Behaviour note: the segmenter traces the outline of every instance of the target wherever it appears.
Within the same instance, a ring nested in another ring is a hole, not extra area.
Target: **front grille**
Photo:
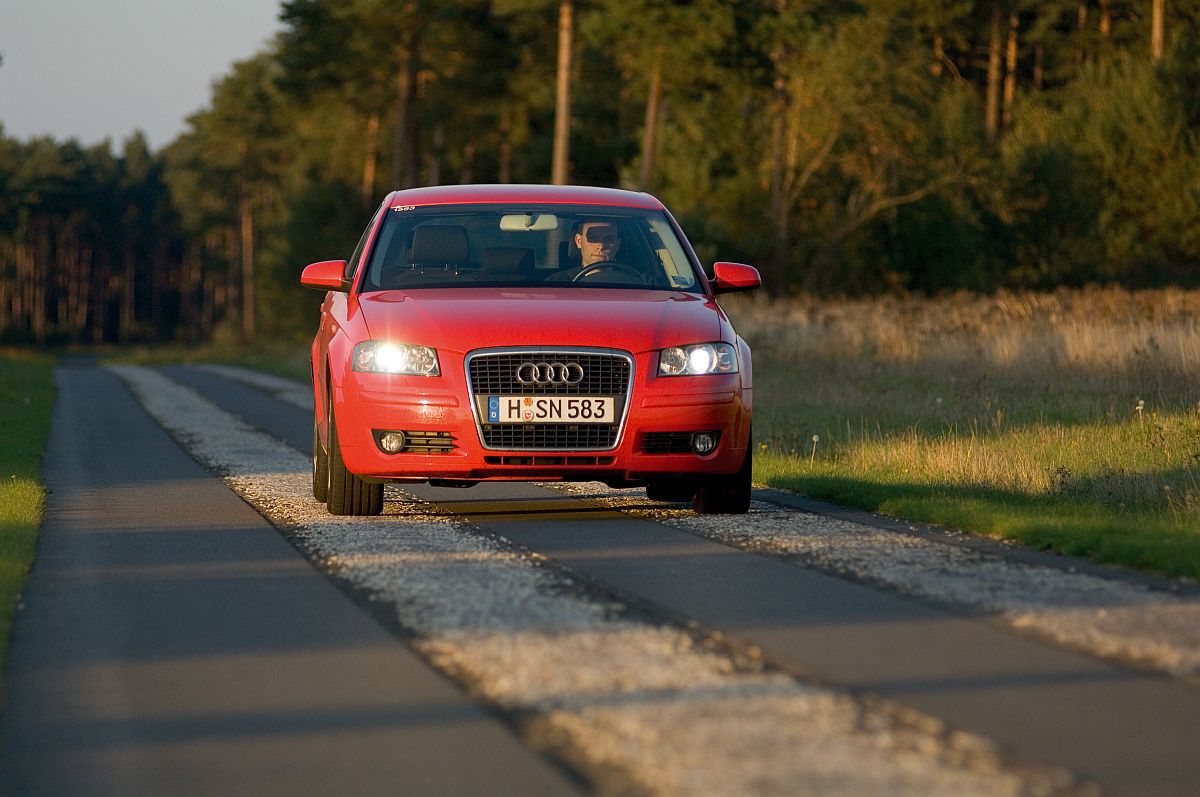
[[[513,456],[491,456],[485,457],[485,463],[495,465],[522,466],[604,466],[610,465],[615,461],[613,457],[548,456]]]
[[[613,447],[616,443],[618,427],[614,424],[485,424],[483,428],[484,442],[489,448],[504,449],[552,450],[571,449],[605,449]]]
[[[616,355],[559,351],[548,352],[510,353],[478,356],[472,359],[470,367],[471,386],[476,395],[599,395],[624,396],[628,387],[631,365],[628,359]],[[577,385],[548,385],[522,384],[516,380],[516,369],[525,362],[556,364],[577,363],[584,369],[584,379]]]
[[[607,450],[616,447],[632,382],[632,360],[628,355],[590,351],[552,350],[545,351],[509,351],[475,354],[468,361],[467,368],[470,387],[478,419],[487,419],[487,396],[614,396],[616,424],[580,424],[558,423],[536,424],[491,424],[480,421],[481,439],[486,448],[494,450]],[[550,364],[578,364],[583,371],[583,379],[576,385],[523,384],[516,379],[517,370],[523,363]]]

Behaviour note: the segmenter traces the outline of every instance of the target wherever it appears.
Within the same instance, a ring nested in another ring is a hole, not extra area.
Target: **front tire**
[[[338,435],[331,403],[329,415],[329,439],[328,468],[329,474],[327,500],[327,507],[330,514],[358,516],[379,515],[383,507],[383,484],[367,482],[346,469],[340,450]]]
[[[753,442],[748,438],[746,452],[742,465],[738,472],[730,476],[716,477],[703,483],[697,491],[693,501],[694,511],[698,514],[746,514],[750,508],[753,458]]]
[[[329,482],[329,455],[322,446],[320,441],[317,421],[314,412],[312,450],[312,490],[315,499],[320,502],[327,502]]]

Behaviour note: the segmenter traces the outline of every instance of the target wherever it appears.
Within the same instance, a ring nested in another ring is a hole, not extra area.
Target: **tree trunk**
[[[201,298],[198,292],[199,273],[198,259],[195,244],[190,244],[183,248],[181,266],[180,302],[178,320],[178,328],[182,333],[185,340],[192,342],[200,326],[199,321],[200,317],[199,310]]]
[[[90,293],[91,283],[88,277],[90,270],[89,266],[95,256],[94,248],[90,246],[84,252],[74,278],[74,306],[72,312],[72,339],[81,342],[86,341],[86,335],[88,327],[88,312],[90,308]]]
[[[569,132],[571,117],[571,70],[573,39],[573,0],[561,0],[559,12],[559,26],[555,124],[553,146],[551,183],[559,185],[567,184],[569,177]]]
[[[1111,30],[1111,11],[1108,0],[1098,0],[1101,16],[1100,15],[1099,30],[1101,35],[1107,37]]]
[[[428,178],[428,185],[441,185],[441,170],[445,138],[445,127],[444,122],[439,120],[434,127],[431,144],[432,156],[430,160]]]
[[[416,129],[413,108],[417,92],[417,76],[419,61],[419,19],[415,2],[407,2],[403,12],[408,22],[400,67],[397,76],[397,92],[392,174],[392,188],[399,189],[417,186],[417,160]]]
[[[106,275],[109,270],[109,265],[106,261],[101,268],[94,268],[89,279],[90,286],[91,310],[90,327],[91,341],[96,344],[103,343],[107,324],[107,305],[108,295]]]
[[[498,181],[503,184],[511,183],[513,151],[512,134],[511,109],[507,103],[501,109],[499,121],[500,142],[499,149]]]
[[[45,342],[46,329],[45,325],[46,305],[45,296],[46,290],[44,269],[41,265],[50,259],[49,233],[44,224],[42,229],[39,233],[35,257],[32,264],[33,284],[33,295],[31,305],[31,318],[34,341],[40,344]]]
[[[471,140],[464,145],[462,153],[462,164],[459,175],[458,182],[461,184],[470,184],[474,178],[474,164],[477,148],[475,141]]]
[[[378,144],[380,124],[380,115],[377,110],[373,110],[368,117],[364,136],[366,152],[365,153],[360,195],[363,206],[367,208],[371,207],[375,191],[375,181],[378,158]]]
[[[1009,27],[1006,52],[1005,74],[1003,96],[1002,130],[1007,131],[1012,127],[1013,107],[1015,97],[1016,76],[1018,53],[1018,33],[1019,19],[1017,14],[1013,13],[1009,18]]]
[[[245,341],[250,342],[254,340],[256,330],[255,325],[254,262],[254,240],[253,211],[248,191],[243,190],[243,196],[239,204],[240,226],[240,244],[242,280],[242,330]]]
[[[640,185],[643,191],[652,191],[655,161],[655,147],[659,116],[659,112],[662,89],[662,51],[660,47],[655,52],[651,69],[646,108],[642,147]]]
[[[126,343],[132,341],[135,322],[135,282],[134,255],[128,243],[124,248],[124,258],[122,282],[121,308],[119,322],[119,338],[121,342]]]
[[[786,278],[791,257],[790,227],[791,205],[789,193],[785,184],[787,172],[786,168],[787,150],[787,96],[784,78],[778,75],[775,79],[772,139],[771,143],[772,163],[770,199],[773,236],[773,252],[771,264],[771,284],[767,287],[773,294],[782,296],[785,292]]]
[[[997,3],[993,8],[990,29],[990,35],[986,98],[985,124],[988,137],[995,138],[999,134],[1001,77],[1001,51],[1002,47],[1001,24],[1001,9]]]
[[[29,265],[33,259],[29,253],[30,245],[25,231],[18,230],[16,237],[17,243],[15,247],[16,278],[14,283],[13,296],[13,305],[14,309],[13,326],[25,333],[31,329],[30,318],[31,295],[33,275]]]
[[[1045,45],[1040,42],[1035,47],[1034,55],[1033,80],[1033,84],[1034,90],[1039,92],[1043,90],[1044,82],[1044,67]]]
[[[168,322],[166,310],[168,296],[178,295],[183,274],[179,263],[172,263],[167,241],[162,237],[158,237],[154,246],[153,265],[151,272],[152,287],[150,301],[150,317],[155,338],[160,341],[174,338],[174,328]]]
[[[205,341],[211,339],[216,320],[217,286],[215,276],[209,271],[204,277],[202,285],[202,306],[203,310],[201,320],[202,337]]]
[[[1152,9],[1151,40],[1151,49],[1152,61],[1157,62],[1163,58],[1164,38],[1164,0],[1153,0]]]

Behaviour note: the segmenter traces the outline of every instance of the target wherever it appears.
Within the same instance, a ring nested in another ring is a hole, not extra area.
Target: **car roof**
[[[498,184],[492,185],[476,184],[424,187],[397,191],[390,195],[386,204],[391,207],[455,204],[509,203],[538,204],[600,205],[658,210],[663,208],[662,204],[649,194],[618,189],[583,186]]]

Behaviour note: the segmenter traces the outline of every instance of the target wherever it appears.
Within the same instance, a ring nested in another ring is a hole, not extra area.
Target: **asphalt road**
[[[14,627],[3,710],[0,785],[6,795],[112,795],[483,794],[502,781],[515,794],[578,794],[578,783],[556,766],[528,751],[503,723],[481,710],[321,575],[263,518],[189,457],[145,414],[117,377],[96,367],[66,368],[57,372],[58,397],[44,470],[50,494],[37,557]]]
[[[479,710],[306,563],[262,518],[186,456],[142,411],[117,379],[94,368],[60,370],[60,397],[46,470],[53,492],[39,556],[15,630],[4,715],[3,781],[13,794],[174,792],[219,793],[319,792],[382,793],[389,784],[404,793],[473,793],[485,782],[517,795],[576,789],[563,770],[526,750],[500,719]],[[1185,682],[1108,663],[1021,636],[976,616],[740,550],[534,485],[497,483],[464,490],[407,487],[441,514],[467,519],[664,618],[720,631],[733,645],[759,649],[767,663],[800,678],[889,699],[991,740],[1013,761],[1060,765],[1109,794],[1195,795],[1200,781],[1200,691]],[[166,373],[257,428],[303,452],[309,446],[311,416],[252,387],[192,368],[170,368]]]

